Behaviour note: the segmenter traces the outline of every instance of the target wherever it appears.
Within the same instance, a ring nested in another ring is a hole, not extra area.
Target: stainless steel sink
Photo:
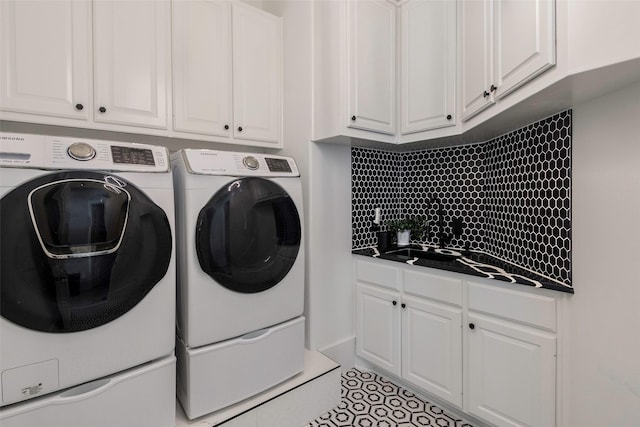
[[[437,250],[431,249],[425,250],[410,248],[401,248],[388,251],[383,253],[384,256],[399,258],[408,260],[415,258],[432,260],[443,261],[452,261],[460,257],[462,255],[458,252],[447,250]]]

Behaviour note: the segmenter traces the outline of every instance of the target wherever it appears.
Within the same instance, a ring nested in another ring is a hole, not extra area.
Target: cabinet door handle
[[[486,98],[490,95],[489,92],[485,91],[483,93],[483,97]]]
[[[240,132],[244,131],[243,130],[243,129],[240,125],[238,128],[239,133]]]
[[[101,113],[105,113],[107,111],[105,107],[101,107],[97,110]]]
[[[351,118],[352,121],[356,121],[356,117],[354,114]]]
[[[401,304],[401,308],[404,308],[402,309],[406,308],[406,304],[404,303],[403,303]]]
[[[84,107],[83,104],[78,103],[78,104],[75,105],[75,108],[80,111],[83,110]]]
[[[392,303],[394,306],[397,305],[397,301],[393,300]]]
[[[475,329],[475,327],[474,323],[469,323],[469,325],[468,325],[470,329],[473,329],[471,330]]]
[[[493,92],[497,90],[497,87],[496,86],[492,84],[490,88],[490,91]]]
[[[448,120],[451,120],[452,118],[452,114],[451,116],[450,114],[446,116],[447,121]]]
[[[227,130],[229,129],[229,125],[224,125],[224,129]]]

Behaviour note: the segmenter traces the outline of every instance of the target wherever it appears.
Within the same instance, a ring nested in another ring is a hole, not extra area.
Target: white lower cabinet
[[[462,316],[460,308],[450,307],[424,299],[404,295],[402,306],[402,378],[407,380],[442,399],[458,406],[462,405],[462,372],[460,368],[462,363],[462,351],[461,328]]]
[[[355,264],[357,312],[356,331],[356,350],[359,357],[399,377],[429,394],[453,405],[467,414],[497,426],[554,426],[556,418],[557,301],[552,291],[540,290],[507,288],[503,283],[484,280],[466,281],[452,273],[434,274],[432,269],[409,266],[395,267],[384,261],[373,262],[357,260]]]
[[[557,302],[554,297],[540,291],[528,292],[468,281],[466,285],[468,310],[464,335],[465,358],[464,408],[468,413],[488,421],[497,426],[533,426],[546,427],[555,425],[556,400]]]
[[[359,283],[357,287],[357,314],[358,318],[357,325],[357,352],[359,356],[396,375],[400,375],[400,341],[401,337],[400,330],[400,315],[399,306],[400,294]]]
[[[555,388],[556,366],[555,362],[556,340],[555,334],[519,326],[513,323],[475,314],[469,314],[466,351],[468,360],[466,375],[466,408],[469,413],[500,426],[538,426],[542,427],[555,425]]]
[[[396,274],[388,274],[386,283],[384,274],[371,274],[371,269],[380,270],[381,266],[373,263],[357,262],[357,336],[356,343],[358,356],[457,406],[462,405],[462,340],[461,336],[462,312],[461,281],[431,275],[414,271],[403,271],[399,268],[383,266],[387,269],[395,270]],[[397,287],[398,280],[403,283],[402,291],[392,290]],[[433,293],[433,298],[423,297],[430,289]]]

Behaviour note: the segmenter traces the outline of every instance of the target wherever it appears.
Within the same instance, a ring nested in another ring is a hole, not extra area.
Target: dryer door
[[[44,332],[76,332],[100,326],[117,318],[133,308],[164,276],[170,263],[172,244],[171,229],[164,211],[132,184],[116,176],[84,171],[74,171],[44,175],[21,185],[2,197],[0,205],[0,308],[2,317],[23,327]]]
[[[264,291],[276,285],[285,277],[292,267],[298,255],[301,241],[301,224],[298,211],[292,199],[284,189],[272,181],[261,178],[242,178],[231,182],[228,186],[218,191],[200,211],[197,222],[196,237],[196,250],[201,269],[218,283],[231,290],[243,293],[255,293]]]

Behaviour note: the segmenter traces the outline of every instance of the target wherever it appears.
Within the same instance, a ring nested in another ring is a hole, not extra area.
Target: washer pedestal
[[[187,348],[179,337],[176,341],[176,351],[178,355],[177,379],[177,396],[188,418],[192,419],[216,411],[259,393],[301,372],[304,367],[304,317],[300,316],[291,320],[232,339],[193,349]]]
[[[106,377],[68,389],[4,407],[0,411],[0,426],[5,427],[30,427],[42,425],[73,427],[114,427],[172,427],[175,423],[175,399],[174,395],[175,385],[176,359],[173,355]]]

